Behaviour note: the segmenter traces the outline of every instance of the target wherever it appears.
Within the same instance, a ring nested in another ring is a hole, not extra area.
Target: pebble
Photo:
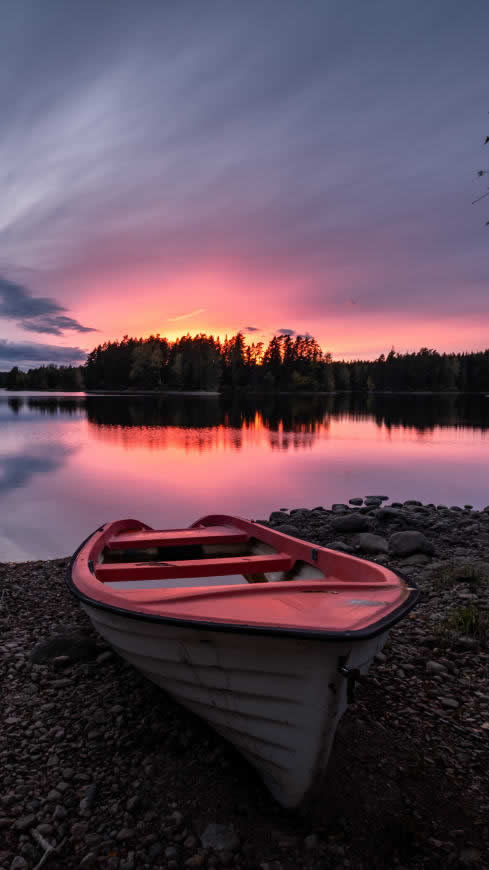
[[[33,827],[36,820],[35,814],[29,814],[31,815],[22,816],[16,821],[14,827],[19,831],[23,832]]]
[[[451,709],[456,709],[459,707],[459,703],[454,699],[449,697],[443,697],[439,699],[440,703],[445,707]]]
[[[333,520],[333,526],[336,531],[347,532],[362,532],[370,530],[370,524],[368,519],[357,512],[352,512],[345,516],[339,516]]]
[[[95,867],[97,863],[97,854],[93,852],[88,852],[82,859],[79,865],[80,868],[83,868],[83,870],[91,870],[91,868]]]
[[[434,550],[432,543],[428,540],[424,534],[418,531],[410,530],[406,530],[392,534],[389,539],[389,550],[393,556],[402,557],[406,557],[418,553],[432,554]]]
[[[353,540],[356,547],[362,551],[370,554],[387,553],[389,548],[387,540],[383,537],[372,533],[367,532],[365,533],[361,533],[355,536]]]
[[[446,666],[438,662],[430,660],[426,664],[426,670],[428,673],[439,674],[446,672]]]
[[[133,839],[135,834],[134,830],[130,828],[123,828],[117,833],[116,838],[118,841],[122,841],[126,840]]]
[[[319,845],[319,837],[315,834],[311,834],[306,836],[304,840],[304,846],[306,850],[312,851],[317,849]]]
[[[201,843],[204,848],[210,848],[216,851],[235,851],[239,845],[239,839],[236,834],[233,825],[225,826],[226,825],[212,823],[208,825],[201,836]]]

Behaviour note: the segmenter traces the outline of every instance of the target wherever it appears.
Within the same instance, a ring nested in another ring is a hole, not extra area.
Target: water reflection
[[[67,460],[74,452],[76,448],[54,442],[41,445],[31,444],[24,445],[21,453],[0,456],[0,497],[8,492],[28,485],[34,475],[39,474],[53,473],[61,468]]]
[[[233,430],[227,441],[238,448],[242,440],[235,432],[251,433],[265,429],[270,433],[281,433],[281,438],[269,438],[270,447],[308,447],[320,433],[324,434],[332,420],[357,422],[372,421],[379,427],[412,429],[421,434],[429,433],[440,427],[466,428],[485,431],[489,428],[489,400],[483,396],[457,395],[407,396],[390,396],[354,394],[339,394],[330,396],[275,396],[243,397],[233,400],[220,397],[166,396],[142,397],[132,396],[30,397],[25,400],[27,408],[43,415],[85,416],[99,438],[105,438],[109,441],[124,441],[128,446],[146,441],[153,448],[158,440],[165,446],[166,438],[157,439],[152,429],[169,428],[184,430],[216,430],[215,435],[206,434],[199,438],[186,438],[186,442],[200,450],[205,445],[222,443],[223,431]],[[12,413],[19,414],[25,401],[16,397],[7,400]],[[137,437],[121,431],[135,428],[142,430]],[[282,437],[284,432],[300,436],[293,439]]]
[[[278,507],[314,507],[381,490],[397,501],[409,498],[452,504],[487,505],[489,486],[488,442],[489,400],[481,396],[367,396],[343,394],[324,396],[264,396],[239,398],[179,396],[42,395],[0,393],[0,560],[68,555],[97,525],[122,516],[134,516],[158,528],[185,526],[208,513],[230,513],[259,519]]]

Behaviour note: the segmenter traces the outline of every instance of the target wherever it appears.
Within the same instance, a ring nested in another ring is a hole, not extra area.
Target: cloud
[[[25,330],[39,333],[43,333],[61,336],[66,330],[84,333],[97,331],[96,329],[82,325],[75,319],[63,314],[67,309],[50,297],[36,297],[24,286],[0,276],[0,317],[11,320],[15,320]]]
[[[19,324],[24,330],[35,332],[56,335],[62,335],[64,330],[71,330],[80,333],[86,333],[99,331],[93,328],[84,326],[74,319],[64,315],[54,315],[31,321],[27,320],[22,320]]]
[[[277,334],[284,336],[293,336],[297,334],[295,330],[287,328],[282,328],[277,330]]]
[[[192,317],[204,312],[207,309],[203,308],[200,308],[178,316],[168,318],[168,321],[175,322],[191,318]]]
[[[352,323],[347,335],[364,334],[364,312],[390,314],[395,330],[388,339],[396,342],[408,315],[414,324],[438,317],[442,337],[444,321],[455,314],[489,316],[487,285],[487,235],[478,209],[469,205],[479,189],[470,187],[471,168],[479,165],[487,93],[481,71],[489,26],[489,4],[446,3],[408,4],[401,26],[394,3],[355,4],[355,15],[345,15],[342,4],[313,0],[306,4],[283,0],[279,17],[274,3],[206,4],[206,15],[193,14],[200,4],[149,3],[144,16],[135,2],[101,3],[66,4],[47,0],[38,4],[8,3],[0,30],[0,49],[6,85],[0,94],[0,113],[4,130],[0,166],[1,211],[0,246],[7,261],[49,273],[49,292],[75,310],[66,299],[90,298],[104,313],[115,312],[146,332],[158,324],[141,324],[145,309],[160,312],[172,304],[191,312],[205,301],[210,323],[230,325],[239,311],[253,311],[267,329],[285,312],[298,327],[328,334],[334,321]],[[63,314],[58,310],[35,315],[50,331],[62,326],[44,318]],[[114,329],[108,317],[100,316],[107,335]],[[202,285],[185,279],[202,274]]]
[[[38,343],[8,341],[0,338],[0,364],[3,369],[14,366],[25,367],[33,364],[37,366],[44,364],[69,365],[78,365],[84,362],[87,355],[85,351],[78,347],[67,347]]]
[[[251,326],[247,326],[242,330],[246,333],[253,333],[262,331],[259,329],[261,328]]]

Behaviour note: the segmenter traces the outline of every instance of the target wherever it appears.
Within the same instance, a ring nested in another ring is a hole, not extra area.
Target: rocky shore
[[[132,870],[143,868],[230,867],[239,870],[340,870],[489,867],[489,511],[411,502],[386,504],[387,498],[373,496],[330,508],[273,511],[266,524],[315,543],[358,554],[398,569],[418,584],[423,594],[417,609],[394,630],[339,726],[322,799],[306,818],[286,812],[276,805],[249,767],[232,748],[106,648],[62,583],[67,560],[0,564],[0,676],[1,686],[0,773],[0,870],[32,870],[39,867]]]

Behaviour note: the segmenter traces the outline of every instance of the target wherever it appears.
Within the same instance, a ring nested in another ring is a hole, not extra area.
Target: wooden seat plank
[[[249,538],[248,533],[236,527],[227,526],[208,526],[210,527],[188,529],[131,531],[123,532],[110,538],[107,543],[108,549],[143,549],[157,547],[163,547],[198,544],[227,544],[246,543]]]
[[[202,559],[165,562],[100,563],[96,566],[95,571],[96,577],[102,582],[180,578],[232,575],[239,574],[250,574],[290,570],[293,564],[293,559],[286,553],[275,553],[277,554]]]

